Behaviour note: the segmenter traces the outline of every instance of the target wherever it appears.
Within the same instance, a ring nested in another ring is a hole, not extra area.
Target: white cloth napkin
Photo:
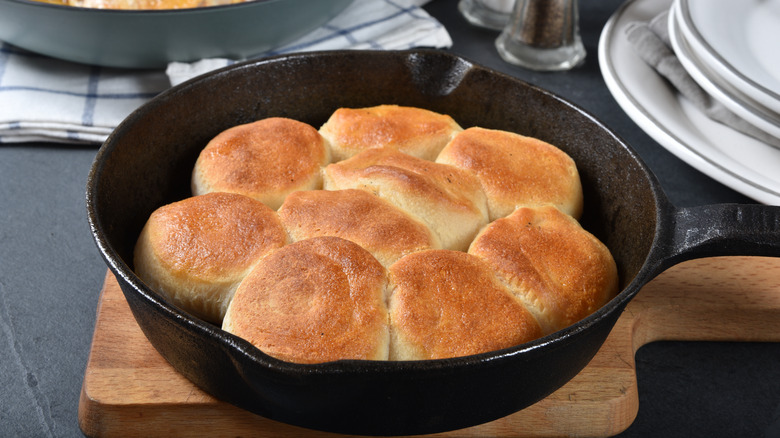
[[[81,144],[101,144],[117,125],[135,109],[162,91],[200,74],[240,61],[227,59],[207,59],[192,63],[171,63],[166,70],[130,70],[81,65],[51,58],[28,52],[0,41],[0,143],[39,141]],[[400,50],[418,47],[449,48],[453,42],[444,27],[420,7],[428,0],[356,0],[340,14],[321,27],[292,43],[260,55],[265,56],[295,52],[342,49]]]
[[[700,87],[688,73],[673,51],[669,38],[668,29],[668,11],[665,11],[648,22],[639,22],[631,23],[625,30],[627,38],[644,61],[666,79],[687,99],[709,118],[759,140],[769,145],[780,148],[780,139],[773,136],[754,126],[730,110]]]

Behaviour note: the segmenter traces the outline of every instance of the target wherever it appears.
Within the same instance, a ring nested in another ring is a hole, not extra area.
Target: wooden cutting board
[[[428,436],[452,437],[475,436],[515,437],[576,435],[581,436],[605,436],[619,433],[631,424],[638,412],[638,394],[634,360],[635,351],[644,344],[657,340],[747,341],[780,341],[780,258],[746,257],[722,257],[689,261],[673,267],[648,284],[629,305],[594,360],[574,379],[544,400],[524,410],[493,422],[457,431]],[[91,350],[86,369],[79,406],[79,425],[87,436],[147,437],[152,436],[330,437],[336,435],[298,428],[263,418],[212,398],[177,373],[150,345],[136,323],[114,277],[108,273],[101,293]]]

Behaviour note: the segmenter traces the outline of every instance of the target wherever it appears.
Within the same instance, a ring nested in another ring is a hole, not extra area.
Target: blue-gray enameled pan
[[[158,10],[114,10],[76,7],[31,0],[0,0],[0,40],[30,51],[53,57],[85,64],[125,68],[163,68],[171,61],[189,62],[207,58],[245,59],[291,42],[323,24],[347,7],[353,0],[251,0],[243,3],[184,9]]]

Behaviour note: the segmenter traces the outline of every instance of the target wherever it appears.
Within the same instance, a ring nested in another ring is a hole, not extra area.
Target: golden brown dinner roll
[[[523,300],[539,321],[545,334],[567,327],[592,313],[612,298],[617,293],[618,277],[615,262],[607,247],[594,236],[582,228],[576,220],[551,206],[535,208],[520,208],[508,217],[496,220],[481,232],[470,247],[469,252],[483,259],[491,266],[509,283],[511,290]]]
[[[565,152],[546,142],[507,131],[493,130],[475,127],[467,129],[456,136],[437,157],[436,162],[450,164],[474,172],[478,177],[487,196],[491,221],[508,215],[521,206],[554,205],[562,211],[579,219],[583,206],[583,197],[580,179],[575,163]]]
[[[224,131],[211,140],[201,152],[194,167],[192,178],[192,192],[196,195],[218,191],[240,193],[259,200],[275,210],[280,206],[287,194],[296,190],[309,190],[321,188],[321,168],[330,161],[330,154],[326,142],[312,126],[298,121],[276,117],[237,126]]]
[[[391,360],[410,360],[446,358],[480,353],[513,346],[538,338],[542,334],[539,324],[523,304],[508,289],[485,262],[474,256],[459,251],[441,250],[427,250],[405,256],[389,268],[392,288],[389,304],[391,327]]]
[[[295,192],[290,194],[278,211],[282,223],[293,241],[297,241],[319,236],[336,236],[355,242],[371,253],[386,267],[404,255],[420,250],[440,247],[437,237],[421,222],[382,198],[363,190],[348,189],[332,191],[320,190]]]
[[[136,274],[152,288],[183,309],[210,322],[220,323],[231,296],[240,282],[253,266],[270,251],[286,244],[287,236],[275,212],[260,202],[242,195],[225,193],[211,193],[186,199],[161,207],[152,213],[139,236],[134,253],[134,266]]]
[[[388,356],[388,318],[386,306],[387,282],[386,271],[372,255],[355,243],[336,237],[326,236],[295,242],[268,255],[256,266],[239,286],[227,311],[223,324],[223,329],[245,339],[269,355],[283,360],[300,363],[315,363],[346,359],[386,360]]]
[[[423,160],[390,148],[368,149],[349,159],[328,165],[324,173],[324,187],[328,190],[340,190],[351,188],[366,190],[376,194],[418,218],[436,234],[443,248],[465,251],[475,235],[488,221],[486,198],[476,177],[471,173],[455,167]]]
[[[383,147],[391,147],[414,156],[432,161],[441,150],[461,128],[451,117],[420,108],[391,105],[381,105],[373,107],[353,109],[349,108],[341,108],[335,111],[319,131],[331,144],[334,162],[349,158],[368,148]]]

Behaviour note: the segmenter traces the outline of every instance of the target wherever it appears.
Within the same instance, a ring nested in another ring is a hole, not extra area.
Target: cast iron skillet
[[[177,86],[138,110],[117,128],[98,153],[87,182],[87,214],[94,238],[111,271],[115,274],[141,328],[157,350],[182,374],[213,396],[272,419],[314,429],[352,434],[395,435],[440,432],[483,423],[523,409],[550,394],[577,374],[596,353],[625,306],[645,283],[673,264],[692,258],[720,255],[780,255],[780,209],[758,205],[719,205],[677,209],[667,201],[655,178],[632,149],[595,118],[551,93],[444,52],[420,50],[400,52],[332,52],[291,55],[236,65]],[[170,305],[132,273],[132,251],[136,239],[149,214],[158,206],[189,196],[189,178],[196,156],[210,138],[228,127],[270,116],[292,117],[319,127],[336,108],[369,106],[385,103],[419,106],[452,116],[462,125],[504,129],[537,137],[561,147],[574,158],[581,174],[586,201],[582,224],[608,245],[618,264],[622,292],[592,316],[566,329],[530,343],[489,353],[453,359],[410,362],[343,361],[316,365],[291,364],[271,358],[241,340]]]

